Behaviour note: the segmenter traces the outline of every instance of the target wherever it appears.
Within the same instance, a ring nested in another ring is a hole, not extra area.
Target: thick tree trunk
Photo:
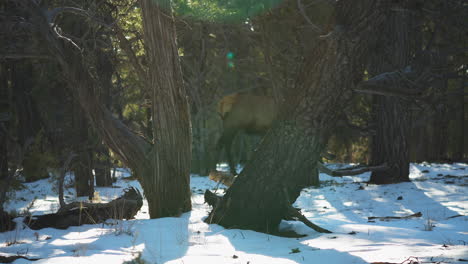
[[[408,148],[409,120],[407,110],[407,106],[397,98],[378,97],[376,100],[374,112],[376,116],[375,125],[376,123],[376,135],[372,138],[371,155],[371,164],[378,165],[386,162],[391,165],[389,169],[385,171],[380,171],[372,172],[370,182],[380,184],[395,183],[405,181],[409,181],[409,153]]]
[[[114,68],[108,56],[110,56],[109,52],[100,51],[97,55],[98,59],[97,61],[98,65],[97,72],[99,76],[100,86],[100,99],[101,103],[105,105],[109,109],[111,108],[112,98],[111,94],[112,86],[112,76],[114,72]],[[96,181],[96,186],[103,187],[108,186],[112,186],[111,169],[111,165],[109,149],[106,147],[102,141],[98,141],[95,147],[97,151],[93,157],[94,159],[94,169]],[[111,42],[108,39],[107,42]]]
[[[25,60],[20,60],[10,64],[12,65],[12,90],[15,107],[15,115],[17,122],[17,134],[19,143],[22,147],[29,146],[25,150],[26,152],[22,163],[23,169],[23,173],[26,182],[29,182],[49,177],[46,165],[37,157],[41,154],[43,139],[38,137],[41,128],[39,112],[32,96],[32,92],[34,84],[32,63]],[[37,148],[31,148],[34,144]]]
[[[456,130],[455,135],[456,141],[454,152],[452,156],[452,160],[457,161],[463,161],[466,155],[465,150],[465,128],[466,124],[465,117],[465,96],[462,95],[465,94],[466,72],[462,72],[463,76],[460,81],[460,84],[458,89],[459,95],[456,101],[457,106],[457,110],[455,112],[455,126]]]
[[[101,147],[98,152],[95,156],[94,162],[93,162],[96,181],[96,186],[103,187],[112,186],[111,168],[110,164],[109,151],[105,148]]]
[[[176,42],[176,34],[174,20],[169,0],[162,1],[140,0],[143,18],[144,36],[150,68],[149,81],[152,93],[153,113],[152,112],[154,141],[155,143],[150,160],[151,167],[141,175],[145,187],[145,194],[149,203],[149,209],[151,217],[160,217],[176,215],[191,210],[190,175],[191,145],[190,117],[186,92],[183,82]]]
[[[87,196],[91,200],[94,194],[94,177],[91,164],[92,164],[91,158],[89,150],[82,150],[78,155],[78,156],[75,160],[74,170],[76,195],[79,196]]]
[[[94,192],[94,178],[92,170],[92,158],[91,146],[90,141],[88,135],[89,131],[88,130],[88,123],[80,106],[75,102],[73,112],[73,125],[75,133],[74,147],[75,151],[78,155],[75,160],[74,165],[75,187],[77,196],[87,196],[92,199]]]
[[[424,143],[431,142],[428,146],[428,156],[425,158],[429,161],[436,162],[441,162],[448,159],[447,153],[448,141],[448,133],[450,117],[448,110],[449,106],[449,102],[447,94],[448,83],[446,82],[449,81],[445,79],[439,81],[436,93],[437,101],[432,106],[434,110],[427,114],[432,115],[430,119],[429,126],[430,127],[429,140],[426,139]]]
[[[373,137],[372,144],[371,164],[376,165],[387,162],[390,168],[385,171],[376,171],[371,174],[370,182],[380,184],[409,181],[409,150],[408,146],[409,128],[409,116],[407,104],[402,100],[396,97],[386,97],[376,96],[374,105],[375,107],[374,111],[376,128],[376,135]],[[410,16],[408,12],[395,12],[389,8],[387,20],[378,34],[379,44],[376,48],[376,53],[371,55],[370,72],[372,75],[403,69],[408,65],[410,57],[409,39],[410,21]],[[396,3],[394,7],[395,9],[405,8],[401,4]]]
[[[10,89],[8,80],[9,76],[8,72],[7,63],[0,65],[0,232],[13,230],[16,226],[12,216],[5,212],[3,206],[6,199],[13,173],[10,172],[8,166],[8,138],[10,119],[12,115],[10,101],[11,103]]]
[[[253,158],[246,166],[222,199],[211,212],[206,222],[215,223],[231,228],[243,228],[275,233],[282,218],[287,215],[287,211],[298,196],[314,170],[338,116],[336,109],[342,106],[351,93],[351,88],[362,78],[362,60],[365,56],[366,42],[373,41],[366,36],[373,36],[383,18],[380,14],[380,6],[376,5],[376,1],[338,1],[337,6],[336,25],[334,30],[307,58],[294,90],[288,94],[279,119],[263,140]]]
[[[8,160],[8,145],[9,121],[11,117],[10,101],[8,79],[8,69],[5,63],[0,66],[0,213],[3,212],[3,203],[5,202],[6,194],[8,190],[9,175]]]

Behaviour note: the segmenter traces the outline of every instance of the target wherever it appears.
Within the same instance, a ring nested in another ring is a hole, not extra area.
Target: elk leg
[[[230,138],[232,139],[228,142],[226,142],[226,150],[228,162],[230,169],[230,170],[233,175],[237,175],[236,166],[233,161],[231,148],[232,144],[234,138]]]
[[[233,130],[225,129],[223,133],[223,134],[218,141],[217,146],[216,161],[214,165],[216,169],[216,164],[220,159],[221,154],[223,149],[223,147],[226,151],[228,162],[229,168],[230,166],[230,171],[235,175],[237,174],[235,170],[235,167],[232,160],[231,149],[232,143],[237,133],[237,130]]]

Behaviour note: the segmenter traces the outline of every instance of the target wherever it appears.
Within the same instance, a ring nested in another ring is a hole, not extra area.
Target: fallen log
[[[10,263],[18,259],[25,259],[29,261],[34,261],[41,260],[38,258],[28,258],[23,256],[17,255],[13,256],[0,256],[0,263]]]
[[[120,197],[108,203],[95,203],[75,202],[62,206],[56,213],[37,216],[26,217],[24,223],[31,228],[35,230],[50,227],[60,229],[65,229],[71,226],[77,226],[85,224],[93,224],[102,223],[108,219],[133,219],[136,214],[140,209],[143,203],[143,198],[140,192],[134,188],[130,188],[125,190],[124,194]]]
[[[328,174],[330,176],[335,177],[352,176],[361,174],[366,172],[373,171],[383,171],[388,169],[389,168],[387,164],[385,163],[382,164],[377,166],[363,166],[359,165],[351,168],[338,170],[333,170],[326,167],[323,163],[319,162],[317,162],[317,168],[324,173]]]
[[[377,217],[373,217],[375,216],[368,217],[368,220],[372,220],[377,219],[383,221],[395,219],[408,219],[417,217],[421,217],[422,215],[422,213],[420,212],[417,213],[405,216],[399,217],[393,216]]]

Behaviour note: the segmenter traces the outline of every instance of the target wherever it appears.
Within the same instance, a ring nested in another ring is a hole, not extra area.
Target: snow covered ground
[[[19,255],[41,259],[32,263],[64,263],[68,264],[89,263],[144,263],[130,260],[138,257],[148,263],[217,263],[255,264],[264,263],[368,263],[374,262],[405,263],[468,263],[468,164],[430,164],[424,163],[411,165],[411,182],[383,186],[367,185],[368,173],[352,177],[334,178],[321,174],[322,187],[305,189],[295,203],[309,220],[334,232],[330,234],[318,234],[300,222],[282,221],[283,229],[292,229],[307,236],[299,239],[278,237],[246,230],[225,229],[217,225],[208,225],[202,221],[208,214],[210,207],[202,202],[204,189],[214,189],[216,184],[207,177],[191,176],[193,210],[177,218],[148,220],[148,209],[145,203],[136,220],[111,222],[107,224],[88,225],[59,230],[48,228],[36,231],[20,226],[16,230],[0,234],[0,255]],[[8,211],[14,210],[20,213],[28,208],[33,215],[55,212],[59,206],[55,184],[48,179],[26,184],[27,188],[16,192],[14,198],[5,206]],[[129,173],[120,169],[117,188],[96,188],[102,201],[106,202],[120,196],[124,188],[134,186],[141,189],[139,182],[123,180]],[[421,211],[423,217],[389,220],[367,220],[371,216],[407,216]],[[70,202],[74,196],[74,190],[70,187],[65,194]],[[31,263],[27,260],[18,259],[14,263]],[[21,217],[16,222],[21,223]]]

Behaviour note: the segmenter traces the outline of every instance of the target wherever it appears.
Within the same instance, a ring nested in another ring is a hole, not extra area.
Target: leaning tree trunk
[[[372,40],[376,30],[384,18],[380,15],[381,7],[374,1],[338,1],[336,8],[336,25],[334,30],[307,56],[295,88],[287,95],[279,119],[265,137],[252,159],[246,166],[222,199],[213,209],[206,221],[210,223],[216,223],[229,228],[243,228],[266,232],[275,232],[281,220],[298,196],[316,167],[338,115],[336,109],[342,106],[351,93],[351,89],[362,77],[362,60],[365,56],[367,42]]]
[[[153,106],[154,144],[134,133],[119,120],[115,118],[109,110],[104,107],[95,95],[99,84],[88,70],[89,66],[83,58],[83,52],[67,41],[60,38],[51,27],[50,19],[55,20],[57,12],[66,12],[66,9],[48,11],[44,8],[40,8],[34,1],[22,1],[30,15],[31,22],[38,27],[40,43],[47,43],[43,46],[57,60],[70,84],[70,88],[81,105],[91,125],[105,143],[121,161],[130,167],[140,178],[149,205],[150,217],[155,218],[178,215],[191,209],[189,179],[190,155],[190,121],[186,96],[182,81],[181,72],[179,64],[175,37],[174,20],[170,11],[169,1],[163,2],[164,12],[151,0],[142,0],[143,23],[145,34],[148,60],[151,67],[151,73],[149,82],[153,86],[147,87],[152,96]]]
[[[140,0],[143,18],[144,36],[150,71],[148,83],[151,85],[153,110],[152,116],[153,122],[153,132],[155,144],[150,158],[151,166],[148,171],[142,173],[142,179],[145,186],[145,194],[148,199],[150,215],[160,217],[173,215],[191,210],[190,175],[191,145],[190,117],[186,91],[184,86],[176,42],[175,24],[171,8],[171,1],[167,0],[162,1]]]
[[[376,95],[374,106],[376,133],[372,140],[371,159],[371,164],[376,165],[387,162],[390,168],[388,170],[372,172],[370,182],[380,184],[393,183],[409,181],[409,150],[408,146],[409,128],[409,115],[407,102],[397,97],[385,97]],[[410,12],[399,12],[389,9],[387,20],[378,34],[379,44],[376,48],[376,54],[372,54],[370,73],[374,75],[386,72],[390,72],[403,69],[408,65],[410,57],[409,39],[410,23]],[[397,3],[395,8],[404,10],[405,7]]]

